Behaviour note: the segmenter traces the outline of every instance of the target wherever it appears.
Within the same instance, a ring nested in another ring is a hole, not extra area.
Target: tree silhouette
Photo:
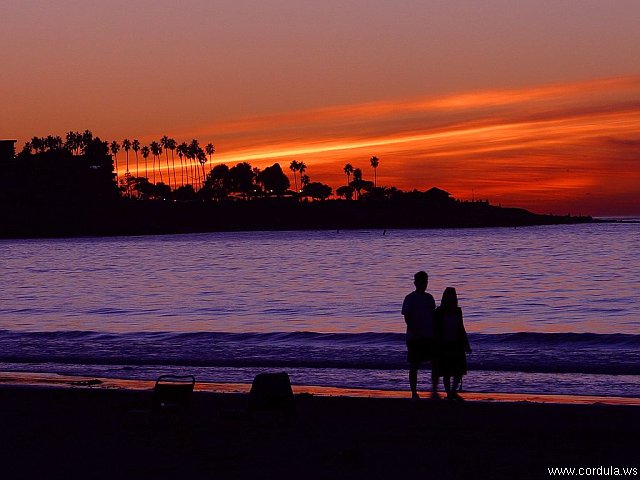
[[[296,194],[300,193],[299,192],[297,181],[296,173],[298,170],[299,164],[300,163],[293,159],[290,163],[289,168],[293,173]]]
[[[298,162],[298,170],[301,180],[301,187],[303,187],[302,176],[303,178],[303,173],[306,171],[307,167],[305,163],[301,161],[302,162]]]
[[[199,141],[197,139],[193,139],[188,146],[188,156],[192,162],[193,173],[194,185],[194,189],[197,191],[199,188],[198,184],[200,180],[199,170],[195,163],[200,161],[200,153],[201,149],[199,145]]]
[[[332,193],[332,189],[328,185],[317,182],[310,182],[305,185],[302,192],[303,196],[310,197],[316,200],[324,200],[329,197]]]
[[[82,150],[86,153],[86,148],[92,143],[93,139],[93,135],[91,131],[89,130],[85,130],[81,135],[80,139],[81,149]]]
[[[350,177],[352,173],[353,175],[354,169],[354,167],[349,163],[348,163],[344,166],[343,170],[347,177],[347,185],[349,185],[350,181]]]
[[[111,142],[110,147],[111,154],[114,156],[115,163],[116,183],[118,180],[118,167],[117,154],[120,150],[120,146],[117,141],[116,142],[115,140]],[[79,146],[82,139],[82,137],[81,135],[78,139],[78,144]]]
[[[32,145],[30,141],[27,142],[26,141],[21,151],[18,155],[19,158],[25,158],[31,155],[32,153]]]
[[[171,196],[171,188],[170,186],[163,183],[164,182],[159,182],[159,183],[155,185],[155,192],[156,198],[165,200]],[[160,158],[158,158],[158,162],[160,166],[161,165]]]
[[[374,170],[374,187],[377,187],[377,168],[379,164],[379,160],[377,156],[372,156],[370,160],[370,163]]]
[[[188,146],[184,141],[176,147],[177,152],[180,159],[182,172],[181,171],[182,181],[183,185],[189,184],[188,170],[186,166],[186,158]],[[184,164],[182,163],[184,159]],[[184,181],[186,177],[186,182]]]
[[[65,148],[74,154],[76,153],[77,146],[76,148],[75,132],[71,131],[70,131],[66,133],[65,138],[66,139],[65,144]]]
[[[81,143],[82,135],[78,132],[71,131],[66,134],[66,143],[65,145],[67,149],[75,155],[79,155]]]
[[[214,198],[221,200],[227,198],[231,189],[231,178],[229,174],[229,167],[223,163],[214,167],[209,171],[209,176],[211,184],[211,192]]]
[[[154,161],[153,166],[153,183],[155,183],[155,163],[157,158],[158,160],[159,173],[160,179],[160,183],[164,183],[163,180],[161,165],[159,158],[162,152],[162,149],[159,143],[153,140],[150,145],[150,149],[153,156]]]
[[[143,156],[145,165],[145,178],[149,179],[148,178],[148,164],[147,160],[150,154],[150,148],[146,145],[141,148],[141,152]]]
[[[139,140],[135,139],[132,142],[131,147],[135,154],[136,160],[136,177],[139,176],[139,162],[138,151],[141,149]]]
[[[209,161],[211,165],[212,158],[211,160],[212,155],[215,153],[215,148],[213,144],[212,143],[208,143],[205,147],[205,151],[208,156],[209,156]]]
[[[343,197],[347,200],[352,200],[354,192],[354,191],[353,187],[347,185],[339,187],[336,191],[336,194],[341,197]]]
[[[290,186],[290,182],[288,178],[284,173],[279,163],[275,163],[274,165],[267,167],[256,175],[256,180],[263,185],[265,193],[271,194],[272,193],[279,196],[284,194]]]
[[[29,141],[33,150],[34,150],[36,154],[41,153],[44,151],[44,140],[39,137],[35,136]]]
[[[192,185],[188,184],[187,185],[183,185],[176,189],[173,194],[174,198],[179,201],[193,201],[197,198],[196,193]]]
[[[363,187],[362,172],[360,168],[356,168],[355,170],[354,168],[353,175],[354,179],[349,185],[351,186],[355,189],[356,193],[356,198],[360,200],[360,194],[361,190]]]
[[[64,142],[60,136],[55,136],[49,135],[42,140],[43,146],[44,144],[44,149],[51,152],[63,150],[64,148]]]
[[[170,185],[171,181],[171,175],[168,156],[168,151],[169,137],[165,135],[161,138],[160,143],[161,147],[163,147],[166,159],[167,173],[169,185]],[[175,185],[174,183],[174,187],[175,189]]]
[[[174,188],[177,188],[177,181],[176,172],[175,159],[174,152],[176,148],[177,143],[175,139],[171,138],[169,138],[167,143],[167,147],[171,152],[172,165],[173,169],[174,184]]]
[[[148,178],[144,177],[133,177],[131,189],[136,193],[137,198],[143,200],[147,200],[153,197],[154,193],[154,185],[149,182]],[[144,154],[145,148],[148,150],[148,147],[144,147],[142,148],[143,156]]]
[[[242,162],[229,169],[229,180],[230,188],[232,192],[241,194],[245,201],[255,188],[253,181],[255,175],[250,164],[246,162]]]
[[[125,138],[122,142],[122,147],[125,152],[126,156],[126,174],[129,174],[129,170],[128,153],[131,148],[131,143],[129,139]]]
[[[225,164],[219,164],[212,168],[206,180],[207,186],[212,198],[219,200],[225,199],[228,195],[230,190],[230,168]]]
[[[310,183],[310,177],[307,175],[302,175],[301,178],[301,187],[303,188]]]
[[[215,147],[212,143],[208,143],[205,147],[205,151],[206,153],[209,157],[209,162],[211,168],[212,162],[212,156],[215,152]],[[203,178],[207,179],[206,178],[206,174],[204,172],[204,164],[203,167]]]
[[[200,165],[202,169],[202,176],[200,179],[200,187],[201,189],[204,185],[204,181],[206,177],[205,165],[207,161],[206,153],[205,152],[202,148],[198,148],[196,151],[196,158]]]

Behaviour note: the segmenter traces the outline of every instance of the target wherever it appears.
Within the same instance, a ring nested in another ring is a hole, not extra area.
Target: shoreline
[[[429,230],[517,229],[537,227],[556,226],[604,224],[636,224],[640,221],[603,220],[595,219],[590,221],[545,223],[466,225],[403,226],[399,227],[378,225],[364,226],[303,226],[296,228],[290,225],[282,227],[269,228],[262,225],[255,228],[241,227],[237,228],[195,229],[169,229],[155,231],[151,230],[140,231],[136,230],[124,231],[119,230],[85,233],[45,233],[41,232],[24,234],[20,233],[15,234],[0,232],[0,240],[48,240],[71,239],[84,239],[150,237],[181,235],[228,233],[263,233],[312,232],[339,232],[380,231],[386,234],[394,231]]]
[[[0,387],[80,389],[103,390],[148,391],[153,389],[156,380],[140,380],[83,376],[76,376],[46,373],[24,372],[0,372]],[[640,406],[640,397],[552,394],[495,392],[476,392],[462,391],[463,398],[471,402],[506,403],[533,403],[540,404]],[[336,397],[382,399],[410,399],[410,391],[335,387],[308,385],[292,385],[294,394],[322,397]],[[228,383],[200,382],[196,380],[195,391],[218,394],[248,394],[252,386],[248,383]],[[429,391],[420,391],[423,401],[429,401]],[[440,391],[441,399],[445,392]]]
[[[495,206],[484,202],[461,202],[448,197],[444,199],[424,199],[412,197],[404,200],[362,201],[329,200],[312,202],[302,202],[287,198],[270,198],[248,201],[203,202],[141,201],[126,199],[111,202],[76,204],[59,204],[25,203],[0,207],[0,222],[6,227],[0,234],[0,238],[46,238],[130,236],[164,234],[253,231],[287,231],[368,229],[381,230],[512,227],[600,223],[590,216],[538,214],[520,208]]]

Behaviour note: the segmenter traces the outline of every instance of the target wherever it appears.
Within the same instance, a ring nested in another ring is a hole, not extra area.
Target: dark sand
[[[146,411],[150,404],[150,391],[12,386],[0,386],[0,478],[86,479],[315,478],[322,479],[399,478],[446,479],[549,478],[547,466],[600,467],[639,467],[640,407],[620,405],[564,405],[560,404],[468,402],[462,405],[425,401],[416,404],[407,399],[327,397],[296,395],[298,417],[289,425],[281,423],[276,415],[262,414],[250,419],[245,413],[247,395],[195,392],[189,415],[155,418]]]

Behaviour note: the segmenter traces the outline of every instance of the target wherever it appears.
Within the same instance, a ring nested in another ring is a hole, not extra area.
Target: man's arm
[[[404,314],[404,319],[407,326],[407,332],[412,335],[416,334],[415,333],[411,315],[407,314]]]

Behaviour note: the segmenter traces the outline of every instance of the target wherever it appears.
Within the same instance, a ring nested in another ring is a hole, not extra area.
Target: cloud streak
[[[309,166],[308,172],[313,179],[327,182],[335,188],[343,183],[342,166],[348,162],[370,174],[368,160],[374,154],[381,159],[378,175],[379,184],[395,185],[405,189],[441,186],[460,198],[481,197],[505,205],[516,205],[543,212],[605,214],[640,213],[640,76],[520,89],[469,92],[443,96],[338,106],[209,124],[180,135],[216,138],[218,162],[234,163],[246,160],[261,167],[275,162],[286,163],[293,159],[302,160]]]

